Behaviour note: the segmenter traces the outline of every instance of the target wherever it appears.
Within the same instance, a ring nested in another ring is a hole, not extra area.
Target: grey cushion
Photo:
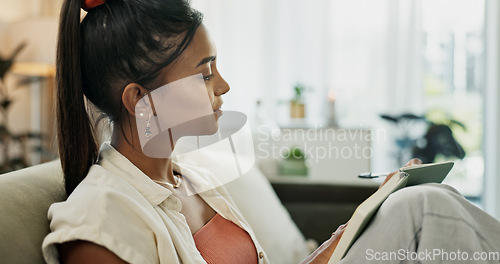
[[[64,200],[66,196],[64,190],[60,162],[54,161],[9,173],[0,176],[0,258],[2,263],[44,263],[41,250],[41,244],[44,238],[49,233],[49,222],[47,218],[47,212],[49,207],[52,203]]]

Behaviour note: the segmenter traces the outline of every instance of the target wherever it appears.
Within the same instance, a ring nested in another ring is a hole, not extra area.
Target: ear
[[[135,107],[139,100],[145,96],[149,91],[139,84],[135,83],[129,83],[125,88],[122,94],[122,102],[126,109],[129,115],[135,116]]]

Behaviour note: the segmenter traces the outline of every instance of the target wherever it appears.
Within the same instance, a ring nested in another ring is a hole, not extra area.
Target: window
[[[483,157],[482,152],[483,124],[483,95],[485,83],[484,30],[484,1],[474,0],[453,1],[449,0],[423,0],[423,21],[424,47],[423,88],[425,92],[425,106],[428,118],[435,122],[449,124],[449,120],[455,120],[464,125],[465,129],[457,125],[450,125],[457,140],[462,146],[466,153],[466,157],[462,160],[456,162],[453,172],[446,182],[456,187],[465,195],[472,199],[479,199],[483,191]]]
[[[468,154],[465,159],[457,162],[448,181],[467,196],[479,198],[482,194],[483,161],[481,148],[483,115],[482,110],[484,83],[484,0],[319,0],[315,1],[299,0],[263,0],[247,1],[217,0],[211,1],[193,0],[194,6],[205,12],[206,24],[212,33],[218,46],[219,64],[222,72],[233,88],[225,99],[225,107],[245,112],[250,116],[255,113],[255,102],[260,99],[264,111],[278,123],[286,123],[289,116],[287,104],[279,103],[292,97],[293,85],[300,83],[311,89],[305,94],[307,122],[310,126],[320,126],[326,123],[329,111],[328,94],[334,96],[338,124],[344,128],[369,128],[388,131],[387,138],[374,143],[374,155],[372,161],[372,170],[379,171],[393,170],[401,165],[398,160],[394,142],[398,135],[397,128],[380,118],[380,114],[394,114],[411,113],[426,116],[435,122],[444,122],[450,119],[464,123],[466,130],[453,125],[453,131],[457,140]],[[424,134],[425,127],[417,133]]]

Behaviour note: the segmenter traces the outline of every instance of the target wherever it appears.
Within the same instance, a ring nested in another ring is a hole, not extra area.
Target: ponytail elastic
[[[105,3],[107,1],[105,0],[83,0],[82,5],[82,9],[85,9],[83,10],[88,11],[96,7]]]

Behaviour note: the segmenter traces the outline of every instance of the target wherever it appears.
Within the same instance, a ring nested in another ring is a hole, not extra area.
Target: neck
[[[120,129],[120,124],[115,124],[111,140],[111,145],[129,160],[145,174],[153,180],[158,180],[175,184],[176,182],[173,172],[173,166],[171,158],[160,159],[148,157],[142,151],[139,139],[135,136],[129,135],[134,133],[128,133]]]

